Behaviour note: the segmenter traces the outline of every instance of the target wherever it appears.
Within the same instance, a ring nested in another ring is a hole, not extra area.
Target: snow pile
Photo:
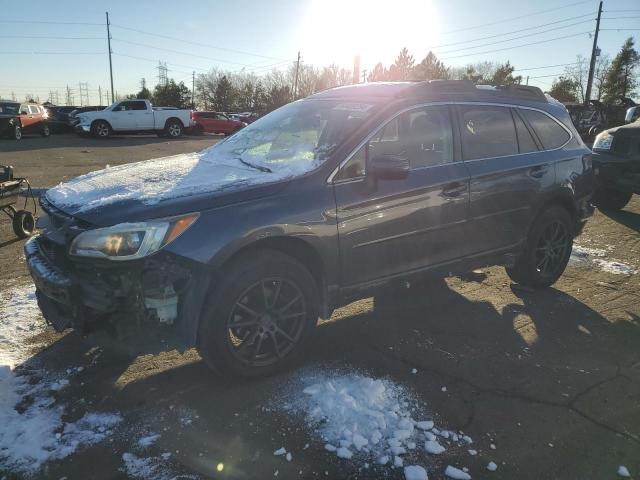
[[[466,472],[450,465],[446,467],[445,471],[445,475],[450,478],[457,480],[471,480],[472,477]]]
[[[608,252],[605,249],[591,248],[578,245],[574,245],[571,254],[570,261],[575,264],[590,266],[595,266],[608,273],[619,275],[633,275],[635,272],[634,268],[624,263],[613,260],[608,260],[604,258]]]
[[[36,302],[34,287],[28,287],[15,287],[0,293],[0,300],[2,304],[0,311],[0,367],[6,366],[12,369],[27,358],[31,349],[38,345],[29,344],[28,340],[45,329],[45,325]]]
[[[302,413],[309,428],[316,432],[326,451],[341,459],[360,462],[366,469],[370,463],[381,467],[386,465],[398,468],[408,463],[419,463],[420,458],[428,461],[429,455],[438,455],[446,451],[448,447],[455,446],[466,452],[466,447],[474,441],[463,433],[436,428],[433,421],[421,418],[424,410],[406,389],[386,379],[375,379],[361,374],[337,372],[333,374],[303,373],[300,379],[294,381],[294,392],[288,392],[290,403],[280,407],[286,410]],[[407,465],[404,472],[412,478],[426,478],[426,471],[418,465]],[[284,446],[273,453],[283,456],[287,450]]]
[[[121,419],[119,415],[88,413],[74,423],[63,423],[64,407],[56,403],[53,393],[62,389],[69,384],[69,378],[78,372],[80,368],[58,373],[41,371],[28,364],[31,337],[44,330],[45,325],[39,314],[32,286],[12,288],[2,294],[3,306],[0,319],[0,465],[12,471],[34,473],[47,461],[66,457],[81,447],[98,443],[110,435]],[[21,364],[26,366],[18,373],[12,369]]]

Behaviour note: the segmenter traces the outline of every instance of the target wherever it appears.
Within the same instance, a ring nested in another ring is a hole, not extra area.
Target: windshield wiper
[[[245,165],[260,171],[267,173],[273,173],[272,170],[267,167],[256,165],[246,161],[239,157],[236,157],[239,161]]]

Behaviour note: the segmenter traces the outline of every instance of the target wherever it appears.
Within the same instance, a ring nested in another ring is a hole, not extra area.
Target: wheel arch
[[[184,130],[184,124],[180,118],[176,117],[170,117],[165,121],[164,128],[165,129],[166,129],[171,121],[178,121]]]
[[[558,206],[563,208],[570,214],[575,229],[575,223],[577,222],[578,210],[572,191],[567,188],[562,188],[549,193],[539,204],[533,216],[529,226],[529,230],[538,217],[552,206]]]
[[[113,130],[113,128],[109,121],[105,119],[101,118],[97,118],[93,120],[92,119],[90,126],[90,127],[92,130],[97,122],[102,122],[106,123],[109,127],[112,132]]]

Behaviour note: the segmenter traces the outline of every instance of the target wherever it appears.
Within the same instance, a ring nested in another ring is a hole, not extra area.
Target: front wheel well
[[[555,206],[565,209],[569,214],[574,224],[575,224],[577,220],[578,210],[572,197],[569,193],[564,194],[560,194],[552,196],[542,203],[532,221],[530,225],[533,225],[536,219],[546,211]]]
[[[292,237],[272,237],[259,240],[244,247],[236,252],[221,265],[220,270],[222,273],[233,262],[244,256],[263,249],[278,251],[293,258],[307,268],[313,277],[316,283],[322,304],[325,300],[324,289],[324,269],[322,260],[318,252],[307,242],[298,238]]]
[[[96,119],[91,122],[90,128],[93,129],[98,122],[103,122],[107,124],[111,130],[113,130],[112,126],[110,124],[107,120],[101,119]]]

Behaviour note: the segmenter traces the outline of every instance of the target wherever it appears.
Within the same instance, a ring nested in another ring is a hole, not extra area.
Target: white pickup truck
[[[75,128],[78,133],[89,134],[102,138],[106,138],[113,134],[154,132],[161,136],[168,136],[174,138],[180,137],[186,128],[191,127],[191,111],[171,108],[153,107],[149,101],[144,99],[127,99],[115,103],[103,110],[81,113],[76,117],[79,121]]]

